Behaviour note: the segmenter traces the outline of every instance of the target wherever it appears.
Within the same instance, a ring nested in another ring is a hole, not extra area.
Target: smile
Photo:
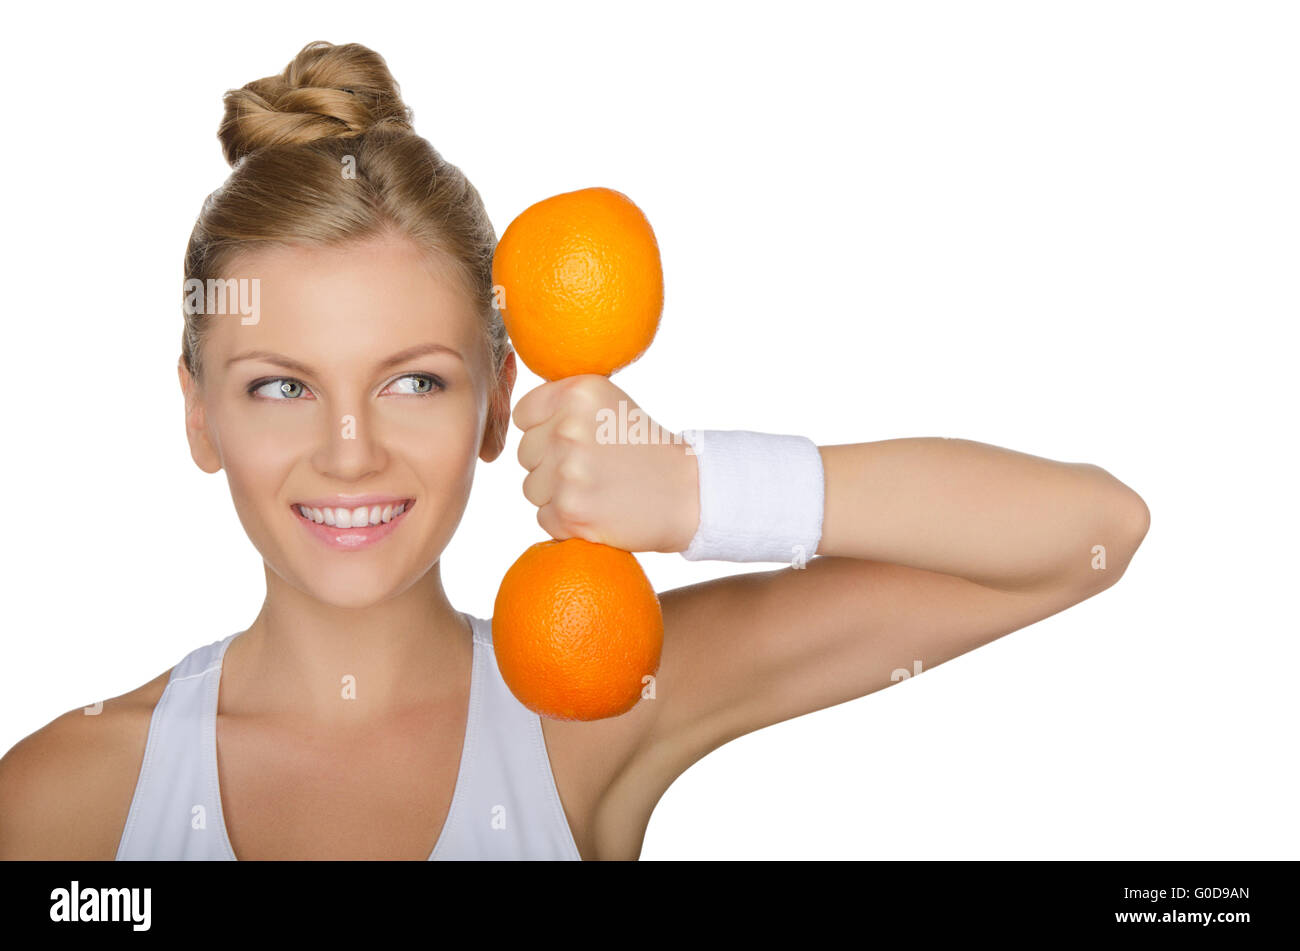
[[[353,508],[335,507],[315,507],[297,503],[293,508],[302,517],[316,523],[339,528],[365,527],[389,522],[403,513],[409,504],[413,504],[413,500],[407,499],[395,504],[361,506]]]
[[[327,505],[316,503],[295,503],[290,506],[298,521],[311,534],[327,546],[338,550],[353,551],[369,547],[391,534],[403,521],[415,504],[414,498],[366,498],[363,505]]]

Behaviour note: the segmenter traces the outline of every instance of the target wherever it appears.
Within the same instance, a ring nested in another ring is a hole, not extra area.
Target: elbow
[[[1120,528],[1117,533],[1126,543],[1126,548],[1130,556],[1135,552],[1145,538],[1150,528],[1150,510],[1142,497],[1127,486],[1122,486],[1121,500],[1116,506],[1115,511],[1120,514]]]
[[[1090,597],[1111,586],[1123,576],[1150,529],[1150,510],[1142,497],[1107,471],[1091,464],[1080,464],[1080,468],[1087,470],[1094,481],[1092,504],[1085,509],[1090,527],[1086,529],[1085,545],[1088,561],[1086,570],[1076,559],[1069,574],[1082,586],[1084,597]]]
[[[1133,545],[1135,551],[1145,538],[1150,528],[1150,511],[1144,500],[1135,491],[1132,496],[1135,501],[1135,513],[1133,517],[1134,540]]]
[[[1102,500],[1094,511],[1097,524],[1106,528],[1099,533],[1110,540],[1107,548],[1113,550],[1117,560],[1126,565],[1129,558],[1134,554],[1145,538],[1150,528],[1150,511],[1144,499],[1135,491],[1104,469],[1091,464],[1081,464],[1082,468],[1088,470],[1094,479],[1099,478],[1106,484],[1096,497]]]
[[[1119,498],[1108,510],[1103,522],[1107,527],[1092,546],[1094,585],[1099,580],[1101,588],[1108,587],[1124,575],[1138,549],[1147,535],[1150,525],[1150,511],[1142,497],[1125,486]]]

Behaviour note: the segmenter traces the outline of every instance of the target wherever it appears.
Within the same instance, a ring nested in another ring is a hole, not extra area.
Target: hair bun
[[[381,55],[360,44],[337,45],[314,41],[303,48],[280,75],[258,80],[224,94],[225,114],[218,132],[225,156],[232,166],[248,153],[264,147],[304,145],[325,138],[351,138],[377,128],[413,132],[412,113],[402,100],[398,86]]]

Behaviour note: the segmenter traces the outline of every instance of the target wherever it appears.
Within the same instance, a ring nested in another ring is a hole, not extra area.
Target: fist
[[[680,436],[658,427],[627,394],[603,375],[585,374],[544,383],[520,398],[511,419],[524,432],[518,448],[518,461],[529,473],[523,481],[523,495],[538,508],[537,521],[557,541],[576,537],[629,551],[679,552],[687,548],[699,524],[698,466],[695,456]]]

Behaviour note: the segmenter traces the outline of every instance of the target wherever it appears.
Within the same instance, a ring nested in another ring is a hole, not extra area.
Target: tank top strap
[[[226,837],[215,768],[215,719],[221,664],[226,649],[237,633],[190,651],[172,670],[167,684],[153,711],[144,757],[116,856],[118,860],[153,859],[214,860],[235,858]]]
[[[514,696],[500,674],[492,639],[491,621],[471,616],[475,656],[471,707],[453,804],[430,859],[492,859],[581,860],[554,779],[539,717]]]

